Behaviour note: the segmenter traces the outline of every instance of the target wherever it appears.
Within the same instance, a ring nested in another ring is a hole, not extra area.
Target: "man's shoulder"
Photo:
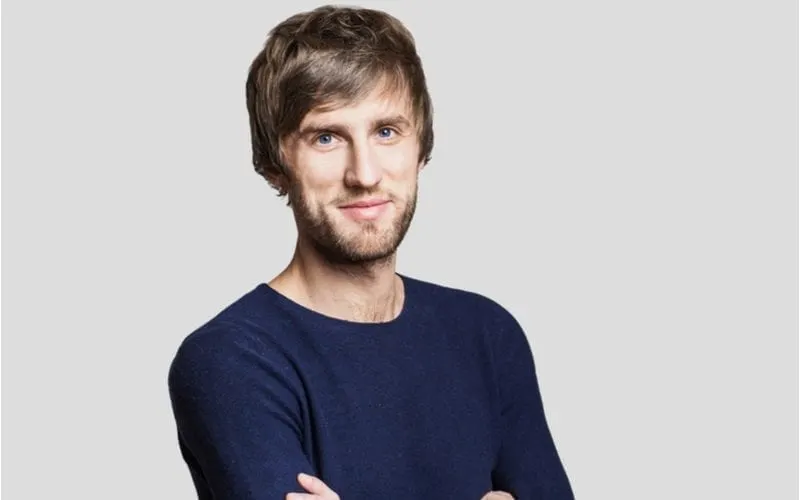
[[[268,349],[271,340],[268,334],[275,331],[275,325],[280,325],[279,309],[269,306],[263,295],[262,285],[257,285],[231,300],[205,321],[186,333],[179,342],[173,358],[172,364],[189,364],[196,365],[204,363],[218,365],[222,363],[235,362],[248,352],[253,353],[261,353]]]
[[[426,305],[439,311],[451,309],[457,310],[460,314],[486,316],[505,319],[511,316],[510,312],[498,301],[488,295],[476,290],[447,285],[410,277],[404,275],[403,278],[413,291]]]

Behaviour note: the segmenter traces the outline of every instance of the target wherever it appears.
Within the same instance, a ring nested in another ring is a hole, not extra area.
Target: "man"
[[[201,499],[475,499],[485,498],[572,499],[573,495],[546,423],[530,348],[519,324],[503,307],[481,295],[432,284],[396,273],[396,252],[415,214],[418,175],[430,158],[433,142],[431,101],[413,37],[398,20],[380,11],[326,6],[293,16],[274,28],[250,69],[246,87],[255,168],[290,204],[298,231],[295,254],[287,267],[268,283],[260,283],[189,335],[181,344],[169,369],[169,387],[181,451]]]

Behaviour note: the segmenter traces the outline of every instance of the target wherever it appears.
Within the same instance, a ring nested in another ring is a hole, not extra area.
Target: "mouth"
[[[385,199],[368,199],[346,204],[339,207],[346,217],[358,221],[371,221],[380,218],[386,211],[390,204],[390,201]]]
[[[339,206],[343,209],[361,209],[366,208],[375,207],[389,203],[389,201],[385,199],[368,199]]]

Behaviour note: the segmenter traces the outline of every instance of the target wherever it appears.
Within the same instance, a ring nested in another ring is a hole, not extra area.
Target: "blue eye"
[[[379,129],[379,135],[383,138],[389,138],[392,136],[393,130],[390,128],[386,127]]]
[[[332,142],[332,138],[331,134],[321,134],[317,139],[318,143],[322,145],[328,145]]]

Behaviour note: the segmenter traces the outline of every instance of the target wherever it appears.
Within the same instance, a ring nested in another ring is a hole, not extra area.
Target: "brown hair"
[[[281,139],[297,130],[304,116],[314,108],[333,104],[354,102],[369,93],[379,81],[386,82],[389,91],[400,90],[408,92],[416,119],[421,147],[419,162],[428,163],[433,146],[432,105],[422,67],[412,35],[398,19],[384,12],[371,9],[328,5],[292,16],[272,29],[263,48],[251,64],[246,84],[247,107],[249,115],[254,168],[270,182],[280,174],[287,174],[280,148]],[[287,193],[282,188],[273,184],[281,196]]]

